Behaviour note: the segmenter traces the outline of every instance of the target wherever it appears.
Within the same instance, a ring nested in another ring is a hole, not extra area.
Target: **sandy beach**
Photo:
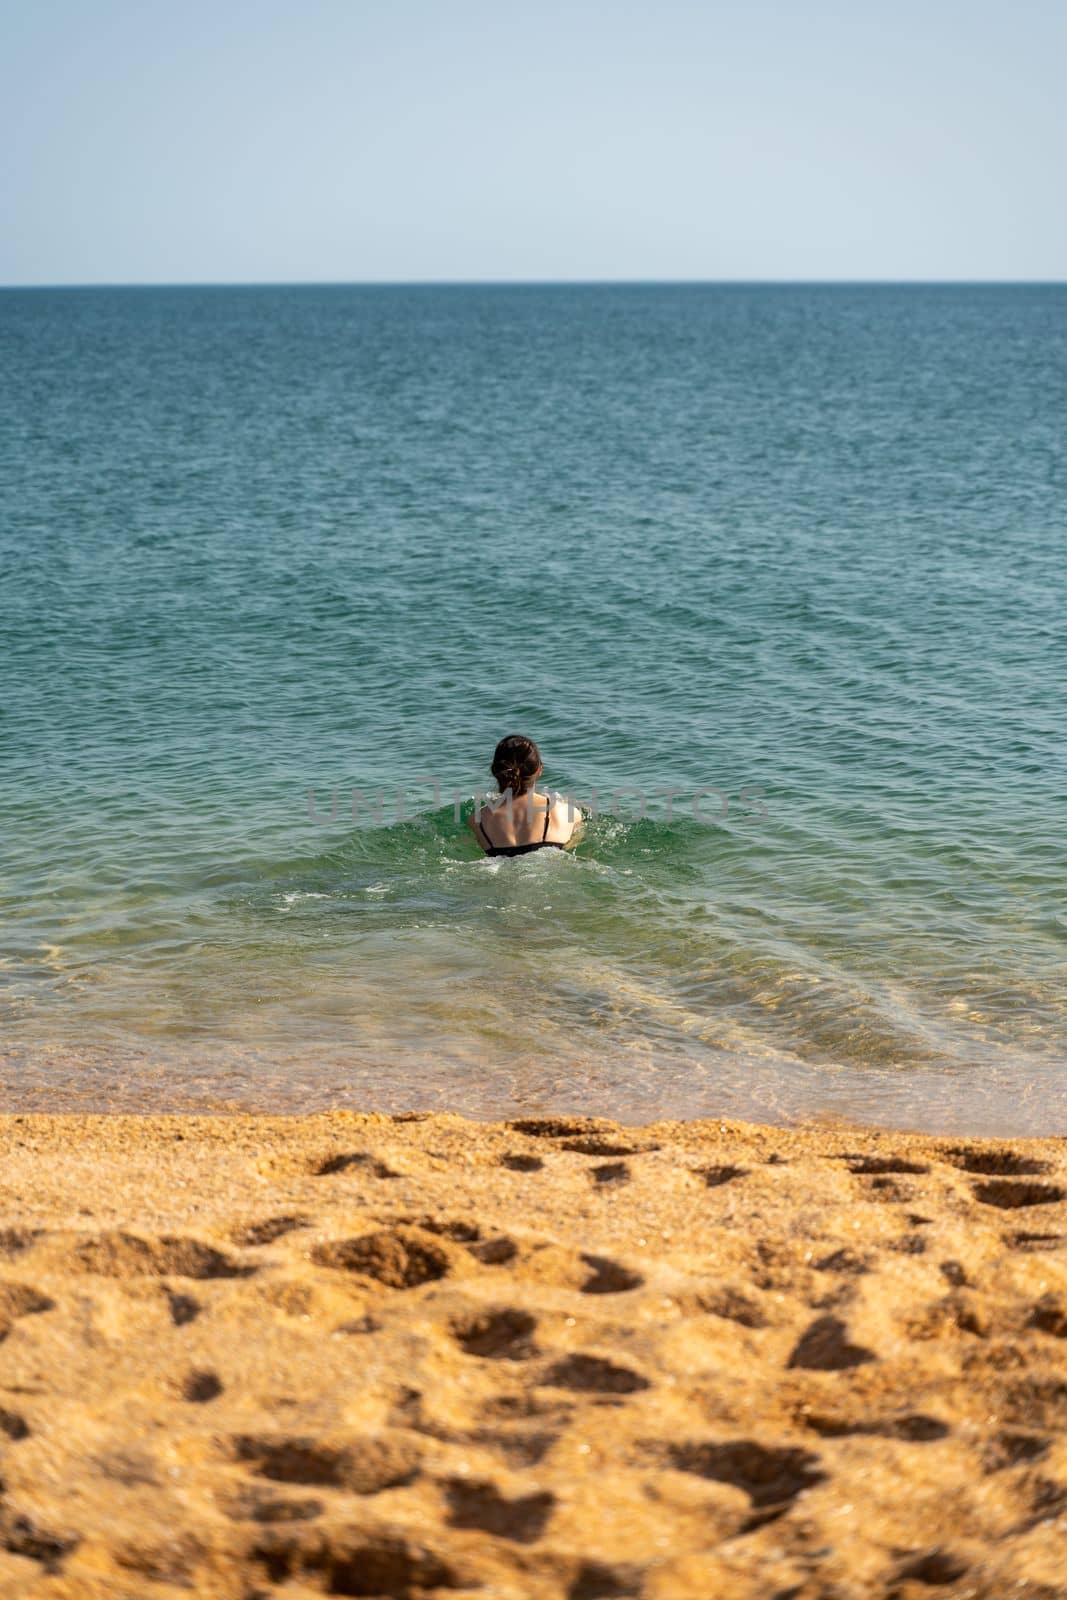
[[[487,1124],[441,1115],[392,1118],[341,1113],[302,1118],[5,1116],[0,1127],[0,1594],[70,1600],[339,1595],[537,1600],[930,1597],[1048,1600],[1063,1594],[1067,1520],[1067,1142],[966,1141],[834,1128],[795,1131],[725,1122],[664,1123],[635,1129],[582,1118]]]

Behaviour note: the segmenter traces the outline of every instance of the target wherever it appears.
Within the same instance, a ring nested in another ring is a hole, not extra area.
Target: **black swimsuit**
[[[551,800],[546,808],[545,822],[542,840],[526,844],[509,846],[498,846],[493,844],[483,826],[480,815],[477,817],[478,826],[488,847],[485,853],[492,856],[517,856],[544,848],[553,848],[562,849],[566,846],[561,842],[546,840],[552,809]]]

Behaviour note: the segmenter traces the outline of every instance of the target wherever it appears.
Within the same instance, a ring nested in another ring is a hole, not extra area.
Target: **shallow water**
[[[627,287],[44,291],[0,293],[0,582],[3,640],[0,1105],[435,1106],[486,1116],[514,1110],[590,1110],[634,1120],[673,1115],[832,1116],[980,1133],[1065,1131],[1067,1010],[1065,630],[1067,290],[1059,287]],[[513,728],[539,739],[551,786],[600,806],[579,849],[505,861],[482,860],[452,802],[484,791],[492,743]]]

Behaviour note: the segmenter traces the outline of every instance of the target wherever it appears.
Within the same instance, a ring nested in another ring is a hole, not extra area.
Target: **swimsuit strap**
[[[497,854],[511,853],[513,851],[525,851],[535,849],[545,844],[555,845],[556,841],[548,841],[547,837],[552,811],[552,800],[549,794],[546,803],[546,809],[542,840],[538,843],[516,846],[496,846],[483,826],[480,813],[476,817],[478,827],[482,834],[490,853]],[[563,848],[563,844],[559,844],[558,848]]]

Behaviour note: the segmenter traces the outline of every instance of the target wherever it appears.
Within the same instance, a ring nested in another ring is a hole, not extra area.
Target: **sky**
[[[1067,7],[1059,0],[969,0],[728,0],[125,0],[0,0],[0,284],[609,280],[1061,280],[1067,277],[1067,94]]]

